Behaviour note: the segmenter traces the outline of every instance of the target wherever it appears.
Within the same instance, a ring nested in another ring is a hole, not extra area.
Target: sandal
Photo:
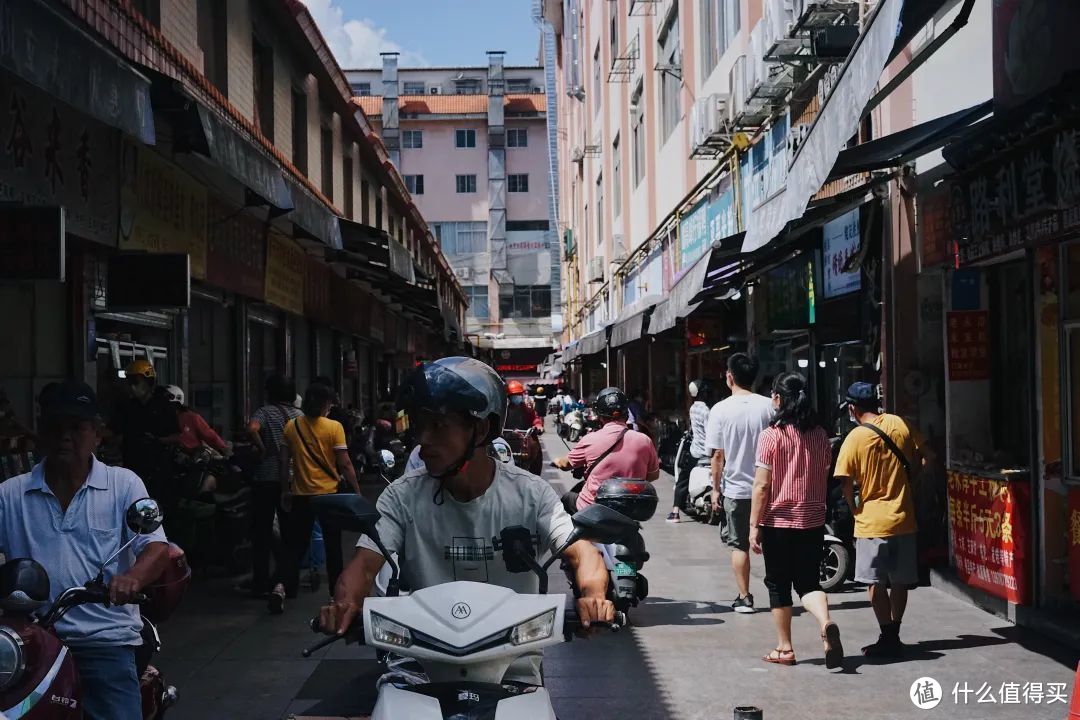
[[[834,622],[828,622],[820,635],[825,643],[825,665],[827,669],[833,669],[842,667],[844,655],[838,625]]]
[[[762,658],[763,662],[788,666],[792,666],[796,664],[796,659],[793,649],[786,650],[776,649],[772,649],[767,655]]]

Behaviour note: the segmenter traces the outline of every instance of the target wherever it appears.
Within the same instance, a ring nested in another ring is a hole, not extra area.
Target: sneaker
[[[737,597],[732,603],[731,607],[736,613],[745,614],[751,614],[755,612],[754,603],[752,594],[747,594],[749,595]]]
[[[889,658],[898,658],[902,656],[904,651],[904,646],[897,635],[887,635],[882,632],[876,642],[862,648],[863,655],[868,657]]]
[[[670,512],[666,518],[666,521],[670,523],[681,523],[681,517],[679,512],[674,511]]]
[[[268,600],[268,609],[271,614],[277,615],[284,613],[285,599],[285,590],[283,585],[279,583],[275,585],[273,590],[270,594]]]

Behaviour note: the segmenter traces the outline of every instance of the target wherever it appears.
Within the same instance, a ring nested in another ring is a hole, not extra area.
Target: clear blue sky
[[[402,53],[401,66],[406,67],[421,65],[444,66],[486,64],[486,50],[505,50],[508,65],[530,65],[536,63],[539,46],[539,32],[531,17],[532,0],[304,0],[342,66],[346,68],[379,66],[379,52],[396,50]]]

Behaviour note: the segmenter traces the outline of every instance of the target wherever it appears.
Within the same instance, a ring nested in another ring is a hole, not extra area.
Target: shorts
[[[735,499],[723,497],[723,506],[726,517],[722,532],[724,541],[730,548],[747,552],[749,547],[751,499]]]
[[[759,530],[765,568],[764,583],[768,589],[771,608],[787,608],[793,605],[792,589],[801,597],[813,592],[820,592],[820,568],[823,551],[824,527],[804,529],[761,526]]]
[[[914,586],[918,584],[917,539],[916,533],[895,536],[868,538],[856,538],[856,564],[855,581],[860,583],[895,586]]]

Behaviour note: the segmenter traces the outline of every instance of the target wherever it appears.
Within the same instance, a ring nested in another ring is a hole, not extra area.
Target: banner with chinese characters
[[[135,250],[153,253],[187,253],[190,257],[191,275],[198,279],[205,279],[207,270],[207,193],[204,185],[151,150],[140,146],[132,139],[123,143],[120,227],[119,246],[121,250]]]
[[[265,223],[252,215],[234,208],[212,196],[208,205],[207,281],[214,286],[233,291],[254,299],[263,300],[265,277],[265,254],[264,245]]]
[[[1075,600],[1080,601],[1080,488],[1073,487],[1069,489],[1067,532],[1068,536],[1068,572],[1071,595]]]
[[[948,471],[948,500],[953,554],[958,575],[966,584],[1017,604],[1029,604],[1031,599],[1030,514],[1030,486],[1027,481],[1012,481],[993,479],[955,471]]]
[[[943,183],[938,186],[919,193],[917,199],[918,206],[917,227],[921,250],[920,260],[921,268],[925,269],[946,263],[953,258],[953,239],[951,221],[951,199],[949,186]]]
[[[268,238],[266,262],[265,295],[266,301],[296,315],[304,315],[304,282],[307,265],[306,254],[294,241],[286,237],[271,233]]]
[[[985,380],[990,378],[989,339],[989,312],[984,310],[974,311],[951,311],[947,313],[948,361],[949,381],[959,381]]]

